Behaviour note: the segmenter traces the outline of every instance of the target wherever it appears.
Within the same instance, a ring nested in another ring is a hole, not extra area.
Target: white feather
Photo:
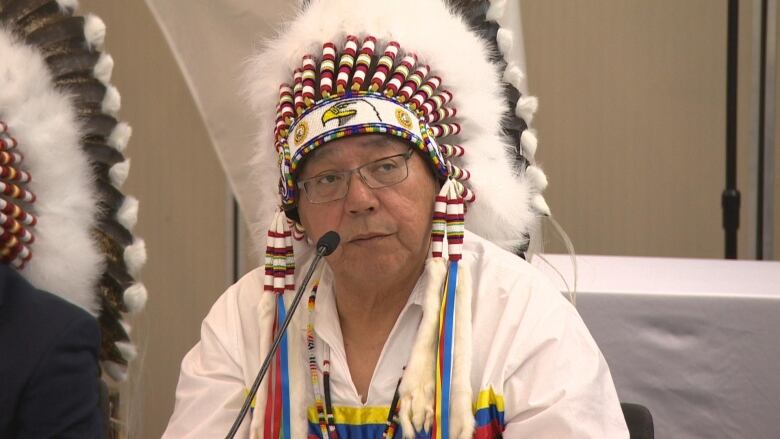
[[[136,313],[142,310],[145,306],[148,297],[148,293],[144,285],[140,283],[135,283],[126,289],[123,294],[123,300],[125,305],[130,313]]]
[[[538,141],[536,136],[530,129],[526,129],[521,135],[520,142],[525,156],[528,160],[533,162],[537,148],[537,143]]]
[[[61,10],[61,11],[71,13],[77,9],[78,7],[78,0],[57,0],[57,2]]]
[[[125,333],[125,334],[130,335],[131,333],[132,328],[131,325],[124,320],[122,319],[118,320],[118,321],[123,329]]]
[[[97,50],[102,50],[104,44],[106,32],[106,26],[102,19],[93,14],[85,15],[84,31],[84,35],[87,42],[90,47]]]
[[[507,66],[504,72],[503,77],[504,82],[508,83],[512,85],[519,90],[525,80],[525,75],[521,68],[514,62],[510,62]]]
[[[127,367],[114,362],[103,362],[102,364],[104,369],[110,377],[114,380],[118,382],[124,382],[127,378]]]
[[[532,165],[527,167],[525,172],[526,176],[534,187],[538,192],[542,192],[547,187],[548,183],[547,177],[541,169],[536,165]]]
[[[131,276],[136,277],[145,263],[147,258],[145,243],[143,239],[136,238],[133,243],[125,248],[124,253],[124,259],[128,272]]]
[[[521,96],[518,100],[516,105],[515,112],[516,116],[524,120],[529,125],[532,121],[534,115],[538,108],[538,99],[533,96]]]
[[[106,86],[109,85],[112,76],[114,65],[114,60],[110,55],[102,52],[99,58],[93,69],[93,73],[96,78],[97,79]]]
[[[117,221],[129,231],[132,231],[137,222],[139,203],[135,197],[127,196],[124,200],[117,213]]]
[[[109,170],[109,176],[112,183],[116,188],[121,188],[125,182],[128,177],[130,168],[130,159],[127,159],[122,162],[116,164],[112,166]]]
[[[24,156],[23,166],[33,175],[28,187],[38,196],[34,206],[39,221],[32,231],[36,239],[32,247],[32,259],[21,273],[36,287],[56,294],[96,315],[100,309],[95,293],[97,283],[104,268],[104,261],[91,233],[97,211],[97,197],[93,184],[93,173],[87,157],[80,144],[81,137],[77,115],[71,100],[54,87],[50,74],[41,54],[36,50],[19,42],[4,30],[0,29],[0,50],[3,60],[0,64],[0,105],[4,120],[19,143],[18,149]]]
[[[102,103],[102,111],[110,115],[114,116],[118,113],[121,106],[121,96],[118,91],[116,87],[109,85],[106,90]]]
[[[137,357],[137,351],[134,345],[130,343],[126,342],[116,342],[115,345],[121,354],[123,358],[129,362],[133,360]]]
[[[533,197],[532,204],[535,210],[543,215],[548,216],[551,214],[549,207],[546,202],[544,198],[541,194],[538,194]]]
[[[514,37],[512,31],[504,28],[500,28],[497,32],[496,40],[500,51],[504,56],[504,58],[508,58],[512,52],[514,41]]]
[[[126,149],[127,145],[132,134],[132,129],[126,122],[121,122],[116,125],[112,131],[108,140],[109,145],[122,152]]]
[[[486,20],[488,21],[499,22],[500,19],[503,18],[505,13],[507,0],[490,0],[490,6],[486,13]]]

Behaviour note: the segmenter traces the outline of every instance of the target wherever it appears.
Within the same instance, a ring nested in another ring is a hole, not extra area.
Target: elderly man
[[[574,309],[530,264],[506,250],[524,248],[536,228],[536,217],[549,213],[540,193],[545,183],[544,174],[532,163],[536,140],[528,129],[521,138],[526,163],[519,170],[501,135],[504,100],[498,67],[490,62],[485,43],[439,0],[368,1],[316,0],[251,62],[248,72],[251,98],[261,122],[256,164],[260,177],[259,188],[269,209],[259,215],[269,221],[265,266],[248,274],[221,297],[203,322],[202,339],[183,360],[175,410],[164,437],[220,437],[228,431],[286,314],[294,291],[303,282],[294,269],[308,266],[313,256],[313,242],[330,230],[339,233],[342,242],[306,287],[308,307],[295,314],[239,436],[261,438],[380,438],[384,437],[483,438],[624,438],[628,436],[607,364]]]

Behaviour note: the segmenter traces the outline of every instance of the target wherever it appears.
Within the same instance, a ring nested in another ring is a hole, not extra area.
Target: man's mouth
[[[368,243],[376,241],[391,235],[387,234],[377,233],[369,233],[367,234],[360,234],[353,237],[348,242],[358,244],[362,243]]]

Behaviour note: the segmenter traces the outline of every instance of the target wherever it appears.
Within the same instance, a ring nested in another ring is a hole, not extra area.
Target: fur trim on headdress
[[[468,439],[472,438],[475,422],[472,409],[473,395],[471,383],[472,345],[472,281],[468,265],[460,263],[459,270],[459,279],[457,288],[456,343],[456,347],[453,360],[453,371],[452,410],[450,422],[450,437],[458,439]]]
[[[400,401],[399,419],[406,439],[414,437],[414,431],[430,431],[433,415],[435,385],[431,378],[431,372],[434,368],[436,342],[438,335],[438,313],[441,301],[441,286],[446,276],[447,267],[445,261],[441,258],[432,258],[428,260],[425,272],[425,289],[423,293],[423,316],[404,376],[399,389]]]
[[[34,174],[28,188],[37,196],[34,208],[38,221],[34,229],[35,240],[32,258],[22,274],[38,288],[56,293],[97,316],[99,308],[94,289],[103,270],[103,259],[89,232],[95,220],[97,201],[89,160],[80,143],[81,133],[76,114],[69,98],[55,88],[51,76],[41,55],[31,48],[18,42],[8,32],[0,29],[0,51],[3,59],[0,71],[2,82],[0,89],[0,118],[6,122],[24,153],[24,165],[29,169],[46,170]]]

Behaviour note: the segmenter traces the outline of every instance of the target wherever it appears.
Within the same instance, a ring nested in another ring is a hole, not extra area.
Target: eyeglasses
[[[298,182],[297,186],[304,191],[308,200],[313,204],[318,204],[343,199],[347,194],[352,175],[357,172],[361,179],[369,188],[377,189],[394,185],[400,183],[408,177],[408,167],[407,163],[413,154],[413,149],[409,149],[407,152],[379,159],[350,170],[323,173]]]

